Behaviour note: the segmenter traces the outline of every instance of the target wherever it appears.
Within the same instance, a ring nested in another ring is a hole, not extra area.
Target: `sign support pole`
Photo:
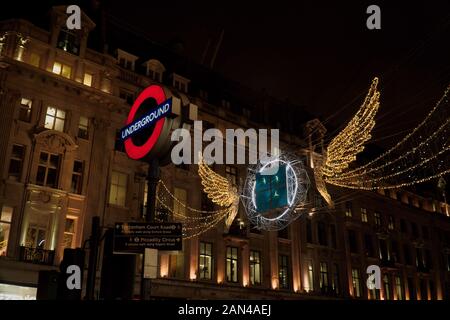
[[[159,161],[157,158],[153,158],[150,162],[149,165],[147,177],[147,206],[145,216],[145,222],[155,222],[155,213],[156,195],[157,187],[160,177],[160,170]],[[146,283],[148,282],[148,287],[150,290],[150,284],[144,277],[145,263],[145,250],[142,256],[142,262],[141,285],[141,300],[145,300],[146,296]]]

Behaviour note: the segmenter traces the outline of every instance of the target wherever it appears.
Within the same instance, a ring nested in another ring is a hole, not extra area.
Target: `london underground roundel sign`
[[[172,104],[172,98],[166,99],[166,95],[162,87],[155,85],[151,85],[142,91],[132,106],[127,118],[125,127],[121,129],[120,136],[124,144],[127,155],[132,159],[138,160],[147,156],[158,141],[163,130],[167,115],[171,114]],[[153,127],[153,130],[149,136],[145,138],[144,143],[139,145],[134,142],[132,138],[146,129]],[[143,108],[143,103],[149,99],[155,99],[157,106],[149,111],[140,116],[136,116],[142,113],[140,108]]]

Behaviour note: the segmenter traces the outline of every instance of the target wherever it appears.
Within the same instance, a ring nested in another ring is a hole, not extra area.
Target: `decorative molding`
[[[53,130],[46,130],[34,135],[34,137],[36,144],[49,150],[60,153],[72,152],[76,150],[78,146],[71,136],[65,133]]]

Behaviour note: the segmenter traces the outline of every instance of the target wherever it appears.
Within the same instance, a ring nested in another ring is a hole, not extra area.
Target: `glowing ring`
[[[243,192],[242,199],[249,221],[259,229],[266,230],[280,230],[284,228],[300,216],[303,209],[298,209],[305,206],[307,201],[307,195],[310,184],[308,175],[302,163],[297,159],[291,159],[284,155],[279,158],[266,163],[260,163],[253,168],[249,170],[246,180]],[[255,188],[256,190],[256,173],[259,173],[275,162],[284,164],[287,176],[287,206],[281,209],[279,213],[274,217],[266,217],[263,213],[257,212]]]
[[[164,126],[165,120],[165,116],[156,122],[154,129],[152,133],[148,139],[142,146],[138,146],[134,144],[131,137],[124,141],[125,150],[128,156],[132,159],[140,159],[144,157],[149,153],[156,143],[161,133]],[[162,103],[166,100],[166,96],[163,90],[160,86],[152,85],[142,91],[132,106],[125,124],[128,125],[133,122],[136,113],[141,105],[146,99],[150,98],[154,98],[158,105]]]

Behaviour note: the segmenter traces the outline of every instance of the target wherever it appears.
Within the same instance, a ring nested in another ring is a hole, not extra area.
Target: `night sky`
[[[214,66],[214,70],[257,91],[264,89],[279,99],[287,99],[321,118],[335,129],[328,133],[328,139],[350,119],[363,99],[372,78],[379,75],[381,88],[381,107],[375,132],[375,138],[381,145],[388,145],[405,134],[405,130],[414,127],[441,96],[445,88],[450,82],[450,1],[262,1],[175,1],[171,0],[157,1],[128,0],[124,1],[103,1],[110,15],[123,26],[164,44],[182,43],[182,53],[191,59],[200,62],[209,38],[211,42],[206,60],[208,64],[222,30],[224,35]],[[367,30],[366,25],[366,7],[372,3],[381,7],[381,30]],[[45,1],[32,1],[33,6],[45,7]],[[79,1],[56,1],[70,5]],[[26,9],[21,3],[20,11],[25,13]],[[3,10],[2,16],[8,16],[10,12]],[[28,10],[36,15],[36,7]]]

